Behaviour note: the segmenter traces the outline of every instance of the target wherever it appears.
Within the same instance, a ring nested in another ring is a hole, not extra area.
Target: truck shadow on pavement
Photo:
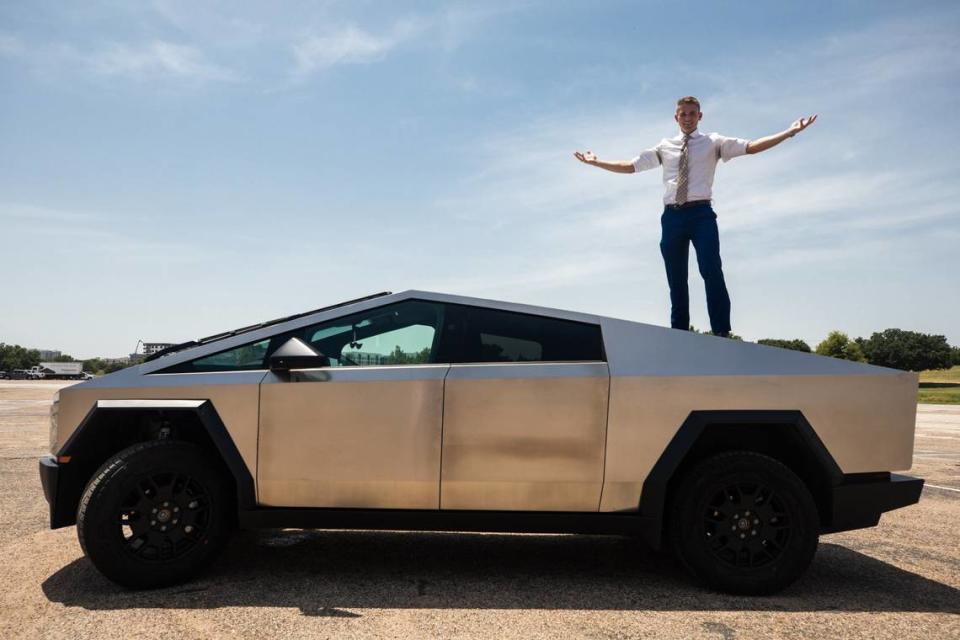
[[[103,578],[86,558],[79,558],[47,578],[41,586],[49,601],[95,610],[150,608],[189,609],[229,607],[297,607],[305,616],[360,617],[367,608],[418,608],[578,610],[939,612],[960,614],[960,590],[835,544],[822,543],[812,567],[802,579],[776,597],[750,598],[715,593],[694,585],[668,556],[651,552],[636,541],[617,537],[290,530],[247,532],[237,535],[213,567],[194,581],[174,587],[150,591],[126,591]]]

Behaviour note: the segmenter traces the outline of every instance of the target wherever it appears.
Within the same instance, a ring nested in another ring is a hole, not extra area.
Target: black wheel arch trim
[[[92,470],[90,464],[84,465],[84,451],[89,438],[96,438],[96,424],[105,416],[112,418],[118,415],[158,411],[164,413],[185,413],[193,415],[209,437],[235,482],[237,506],[240,510],[256,508],[255,487],[253,477],[214,406],[210,400],[99,400],[90,410],[68,439],[55,458],[41,462],[41,474],[44,478],[44,488],[49,490],[47,498],[50,503],[51,529],[76,524],[76,510],[83,491],[92,474],[105,460],[98,461]],[[69,463],[56,462],[64,456],[69,456]]]
[[[639,506],[639,514],[645,518],[661,523],[660,526],[648,527],[644,532],[645,541],[655,549],[661,549],[666,512],[669,485],[689,453],[708,428],[728,426],[775,425],[789,427],[799,436],[822,470],[826,473],[830,486],[839,486],[843,481],[845,475],[800,410],[699,410],[691,412],[679,428],[644,481]]]

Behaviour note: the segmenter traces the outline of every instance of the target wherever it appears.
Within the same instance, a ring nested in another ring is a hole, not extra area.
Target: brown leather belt
[[[705,205],[708,206],[711,204],[711,200],[707,199],[705,200],[701,200],[689,201],[683,204],[668,204],[664,206],[669,209],[682,209]]]

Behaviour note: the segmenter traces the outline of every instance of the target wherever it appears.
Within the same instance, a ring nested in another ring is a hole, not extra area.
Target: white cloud
[[[85,47],[66,42],[34,43],[9,35],[0,35],[0,54],[18,58],[22,64],[42,78],[52,81],[62,79],[66,73],[72,78],[78,74],[106,77],[119,77],[136,80],[223,81],[233,82],[242,79],[233,70],[210,61],[202,50],[194,46],[156,39],[140,43],[114,42],[106,45]]]
[[[235,1],[223,2],[212,1],[199,3],[192,0],[152,0],[147,7],[145,2],[131,10],[142,14],[145,22],[152,23],[155,15],[164,27],[170,27],[190,41],[199,42],[216,49],[253,47],[261,43],[276,22],[284,20],[297,20],[288,10],[277,11],[275,7],[265,4],[245,6]]]
[[[393,51],[403,46],[415,43],[425,47],[438,47],[447,52],[457,49],[476,35],[477,31],[494,18],[505,13],[521,9],[522,5],[507,6],[467,7],[459,5],[445,8],[438,12],[399,19],[383,32],[378,34],[349,22],[340,27],[306,35],[292,46],[295,65],[294,76],[301,77],[342,64],[367,64],[383,60]],[[475,79],[468,78],[462,88],[468,91],[475,88]]]
[[[87,212],[69,211],[60,209],[15,203],[0,203],[0,220],[5,219],[11,221],[28,220],[59,223],[68,222],[87,222],[98,218],[98,216]]]
[[[735,260],[735,270],[739,275],[766,274],[778,271],[802,269],[813,264],[825,265],[839,269],[865,255],[882,255],[891,249],[893,243],[884,239],[871,239],[825,245],[807,242],[801,246],[780,245],[774,255],[765,249],[766,242],[759,242],[749,246],[740,245],[729,254]]]
[[[476,172],[460,184],[458,191],[438,201],[437,206],[457,212],[458,217],[499,225],[534,220],[563,220],[570,215],[586,215],[621,206],[622,201],[641,195],[645,197],[659,190],[653,172],[640,176],[613,175],[582,164],[573,158],[573,151],[590,149],[606,159],[629,159],[662,137],[669,118],[638,110],[619,110],[588,116],[543,117],[531,128],[467,142],[464,153],[479,159]],[[596,224],[603,226],[603,221],[591,215]],[[654,123],[637,127],[639,122]]]
[[[238,79],[236,74],[230,70],[208,61],[202,51],[194,47],[160,40],[155,40],[151,42],[138,45],[116,43],[87,57],[87,63],[95,73],[110,76],[122,76],[137,79],[147,79],[160,76],[206,80],[232,81]]]
[[[334,3],[290,8],[282,13],[264,5],[238,6],[234,3],[210,3],[200,6],[186,0],[155,0],[151,3],[123,8],[131,30],[105,47],[100,43],[73,41],[25,41],[17,34],[0,32],[0,57],[17,58],[39,76],[53,81],[78,71],[98,76],[142,80],[238,81],[254,78],[268,85],[272,84],[271,72],[281,73],[286,81],[297,81],[337,65],[377,63],[406,45],[449,52],[459,48],[495,17],[524,8],[522,4],[482,7],[456,5],[392,20],[380,28],[373,28],[351,16],[360,12]],[[293,68],[277,68],[276,54],[292,55]],[[476,89],[476,78],[463,83],[463,90]],[[213,61],[217,58],[231,61],[230,66]]]
[[[296,75],[303,76],[341,64],[364,64],[380,60],[390,51],[415,37],[424,30],[425,25],[421,20],[399,20],[385,35],[376,35],[351,24],[337,30],[308,36],[293,46],[293,52],[296,63]]]

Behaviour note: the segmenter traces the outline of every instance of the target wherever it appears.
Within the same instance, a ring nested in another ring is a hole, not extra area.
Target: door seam
[[[438,478],[438,496],[437,509],[442,511],[442,488],[443,466],[444,435],[445,419],[446,382],[447,377],[452,369],[452,365],[448,365],[442,381],[441,406],[441,421],[440,444],[440,462]]]
[[[606,481],[606,466],[608,455],[608,446],[609,424],[610,409],[612,392],[612,377],[609,370],[609,363],[607,365],[608,398],[607,399],[606,416],[604,428],[604,437],[603,460],[600,496],[597,507],[597,512],[599,513],[602,505],[603,497]]]

